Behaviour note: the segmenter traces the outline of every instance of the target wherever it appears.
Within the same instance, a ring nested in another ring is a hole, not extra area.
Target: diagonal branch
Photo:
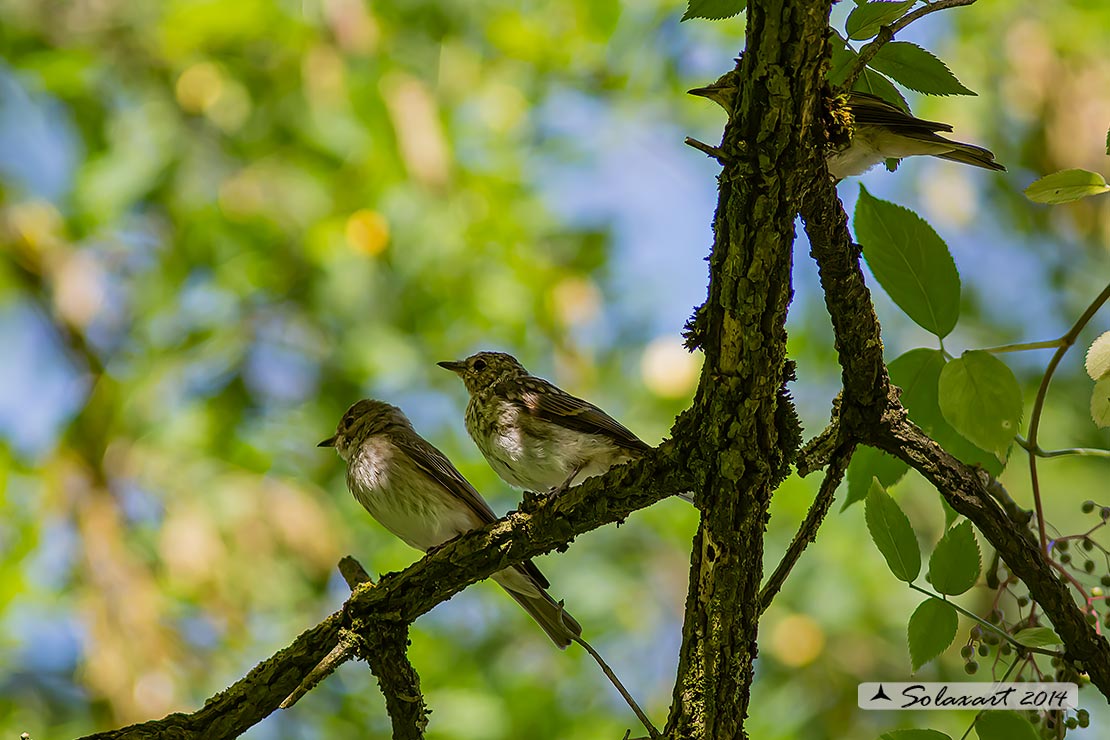
[[[85,740],[109,740],[172,737],[176,740],[217,740],[236,737],[274,711],[338,643],[343,628],[359,632],[358,625],[386,619],[406,625],[471,584],[499,570],[553,550],[564,550],[578,535],[624,519],[633,512],[692,487],[684,464],[669,444],[639,462],[617,467],[556,497],[548,497],[528,507],[529,511],[515,512],[483,528],[464,534],[401,572],[384,576],[374,588],[358,588],[340,610],[296,638],[290,645],[258,665],[235,684],[211,697],[202,708],[191,714],[176,713],[160,719],[88,736]]]
[[[1025,533],[1027,528],[1011,519],[991,496],[989,476],[955,459],[908,420],[898,398],[898,390],[890,384],[883,358],[880,328],[847,227],[847,217],[831,182],[816,184],[801,209],[824,290],[826,306],[831,317],[844,380],[844,394],[840,418],[853,438],[884,450],[901,459],[932,482],[956,512],[966,516],[1000,554],[1013,574],[1024,582],[1065,643],[1068,657],[1081,663],[1103,695],[1110,697],[1110,644],[1091,627],[1064,583],[1060,581],[1037,546]]]
[[[832,504],[836,490],[843,478],[856,446],[851,442],[843,442],[834,451],[816,497],[783,558],[760,591],[760,603],[761,611],[766,611],[808,545],[816,539],[817,532]]]
[[[989,476],[957,460],[910,422],[902,421],[876,427],[871,441],[881,448],[905,461],[932,483],[956,511],[971,520],[991,545],[996,548],[1012,573],[1020,578],[1035,601],[1049,618],[1065,645],[1068,658],[1081,664],[1095,686],[1106,696],[1110,696],[1110,643],[1094,629],[1076,603],[1066,583],[1058,577],[1025,527],[1016,525],[992,499],[988,490]]]

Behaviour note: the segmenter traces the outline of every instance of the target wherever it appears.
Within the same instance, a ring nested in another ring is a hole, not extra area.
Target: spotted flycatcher
[[[470,435],[493,469],[510,485],[529,490],[559,492],[588,478],[605,472],[614,465],[637,459],[651,448],[625,427],[595,405],[568,393],[546,380],[532,375],[512,356],[506,353],[483,351],[460,361],[437,363],[460,376],[471,396],[465,414],[465,425]]]
[[[495,521],[497,517],[487,503],[443,454],[418,434],[400,409],[381,401],[364,399],[350,407],[339,422],[335,435],[318,444],[323,447],[334,447],[347,464],[347,485],[358,502],[384,527],[412,547],[425,552],[439,546],[463,533]],[[558,647],[564,648],[581,633],[581,626],[547,593],[548,581],[530,560],[495,573],[490,577],[504,588],[539,624]]]

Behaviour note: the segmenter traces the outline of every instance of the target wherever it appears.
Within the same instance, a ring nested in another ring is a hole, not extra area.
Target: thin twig
[[[1017,343],[985,348],[981,351],[984,351],[995,354],[1042,349],[1049,349],[1058,348],[1063,340],[1059,339],[1047,340],[1035,342]]]
[[[855,442],[844,442],[834,450],[818,492],[786,553],[761,590],[759,599],[761,611],[765,611],[775,597],[804,550],[815,538],[818,530],[829,509],[855,449]]]
[[[1046,458],[1051,458],[1067,456],[1077,456],[1110,457],[1110,450],[1098,448],[1066,448],[1055,450],[1046,451],[1038,446],[1034,448],[1022,435],[1017,435],[1015,438],[1016,443],[1028,452],[1039,457]]]
[[[657,740],[662,737],[650,720],[631,695],[625,688],[616,675],[596,650],[586,641],[579,636],[571,638],[583,647],[599,665],[603,672],[627,703],[647,730],[652,740]],[[630,731],[626,734],[626,738],[630,735]]]
[[[344,628],[339,634],[339,640],[336,645],[305,677],[295,690],[280,703],[280,709],[288,709],[346,661],[355,656],[357,649],[358,637]],[[360,563],[353,557],[348,555],[343,557],[338,564],[338,569],[352,591],[364,583],[371,582],[370,576]]]
[[[1028,449],[1037,450],[1038,446],[1037,436],[1042,412],[1050,382],[1057,367],[1078,336],[1097,312],[1110,298],[1110,284],[1099,295],[1088,307],[1071,328],[1061,339],[1061,343],[1049,363],[1042,379],[1033,407],[1027,439]],[[1048,539],[1046,535],[1042,501],[1037,470],[1037,454],[1029,454],[1029,461],[1032,490],[1038,524],[1038,531],[1041,551],[1048,557]]]
[[[289,709],[341,665],[355,655],[358,641],[357,636],[348,630],[340,630],[339,642],[309,673],[289,696],[279,704],[281,709]]]
[[[712,157],[722,164],[726,163],[727,157],[722,149],[718,147],[707,144],[691,137],[685,137],[684,143]]]
[[[937,11],[974,4],[975,0],[938,0],[935,2],[929,3],[886,26],[881,26],[876,38],[861,48],[843,83],[839,88],[846,90],[850,89],[863,70],[879,51],[881,47],[893,39],[894,35],[916,20]]]

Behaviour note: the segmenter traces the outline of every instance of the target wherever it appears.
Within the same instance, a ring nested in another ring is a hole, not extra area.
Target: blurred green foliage
[[[714,168],[693,150],[681,151],[681,131],[710,140],[721,124],[719,110],[683,98],[684,89],[714,79],[742,46],[742,20],[678,25],[681,2],[364,2],[357,0],[0,1],[0,338],[6,346],[0,429],[0,727],[39,738],[71,736],[193,708],[342,603],[345,587],[334,571],[339,556],[353,553],[373,573],[401,569],[417,556],[374,524],[345,491],[339,461],[314,446],[355,399],[369,394],[398,403],[502,512],[517,500],[486,466],[462,430],[463,389],[433,363],[481,348],[509,348],[533,370],[602,405],[651,443],[661,438],[692,395],[699,362],[680,351],[682,315],[650,314],[663,296],[621,280],[635,267],[662,280],[705,255],[713,203],[693,217],[701,236],[675,228],[673,251],[650,256],[623,241],[618,219],[561,202],[557,193],[598,191],[589,159],[613,143],[594,123],[641,125],[654,134],[640,156],[607,164],[620,199],[680,158],[702,165],[710,195]],[[1075,0],[1049,17],[999,24],[1000,8],[962,11],[937,53],[987,101],[969,122],[953,102],[937,114],[995,148],[1016,176],[991,180],[930,163],[870,177],[917,204],[953,246],[962,274],[973,282],[955,337],[970,346],[997,344],[1062,326],[1090,296],[1106,212],[1093,202],[1050,212],[1018,203],[1023,173],[1102,164],[1069,159],[1084,139],[1063,117],[1068,105],[1109,106],[1097,52],[1105,46],[1106,8]],[[894,583],[867,542],[860,506],[829,522],[764,620],[751,734],[769,738],[867,737],[891,724],[855,709],[855,682],[908,674],[905,623],[917,600]],[[559,653],[510,601],[484,583],[438,607],[413,629],[411,655],[433,711],[429,733],[434,738],[618,737],[635,722],[582,651]],[[661,721],[669,704],[696,512],[680,501],[666,501],[541,562],[554,588],[650,713]],[[277,713],[247,735],[259,738],[388,737],[384,704],[365,665],[348,664],[290,711]],[[811,432],[821,428],[839,375],[819,300],[798,295],[790,344],[803,372],[796,393]],[[989,259],[960,251],[959,230],[1029,246],[1028,266],[1045,292],[1033,321],[1006,308],[1030,288],[1014,283],[988,291]],[[1107,440],[1083,422],[1087,393],[1080,374],[1057,379],[1058,402],[1041,437],[1097,447]],[[784,549],[817,484],[792,478],[777,497],[769,530],[769,563]],[[945,515],[934,493],[912,474],[894,490],[920,534],[939,539]],[[984,51],[986,38],[1005,50],[1032,39],[1047,76],[1034,106],[1025,91],[1030,79]],[[1106,472],[1087,461],[1060,461],[1045,472],[1061,501],[1082,499]],[[889,310],[889,346],[904,349],[928,342]],[[987,224],[959,219],[967,188],[992,207]],[[939,680],[963,675],[953,655],[917,674]],[[798,286],[815,285],[801,255]],[[1089,76],[1075,86],[1050,84],[1073,73]],[[1027,391],[1036,366],[1016,367]],[[1017,474],[1006,482],[1020,499],[1024,490]]]

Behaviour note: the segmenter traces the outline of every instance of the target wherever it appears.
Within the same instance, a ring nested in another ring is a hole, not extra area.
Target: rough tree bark
[[[812,147],[826,83],[823,66],[830,4],[774,0],[748,4],[748,49],[739,62],[741,86],[721,147],[724,154],[710,268],[709,296],[695,321],[693,342],[705,349],[705,362],[694,406],[676,426],[676,442],[687,445],[702,519],[694,542],[679,668],[666,734],[673,737],[718,739],[742,736],[756,656],[765,527],[772,494],[787,473],[796,451],[798,435],[794,411],[782,387],[792,373],[786,362],[786,315],[791,296],[791,259],[796,215],[803,195],[822,169]]]
[[[404,571],[355,590],[345,606],[196,711],[94,735],[89,738],[233,738],[274,710],[338,643],[342,629],[360,634],[385,619],[397,629],[389,650],[403,644],[405,626],[443,600],[497,570],[552,550],[564,550],[578,534],[614,522],[673,493],[692,489],[703,515],[694,541],[679,666],[665,735],[670,738],[719,739],[743,737],[753,672],[759,616],[822,521],[856,444],[872,444],[900,457],[934,483],[956,511],[970,519],[1032,593],[1065,642],[1069,659],[1080,660],[1101,692],[1110,697],[1110,645],[1089,626],[1068,591],[1016,521],[989,496],[984,473],[956,461],[908,421],[883,363],[880,329],[834,185],[825,169],[823,116],[829,0],[750,0],[737,106],[725,130],[708,299],[691,325],[690,342],[704,349],[706,360],[694,405],[675,423],[674,440],[641,462],[616,468],[555,498],[527,499],[518,512],[454,541]],[[791,296],[791,258],[796,214],[804,218],[834,328],[844,387],[831,426],[814,441],[798,466],[805,473],[832,460],[821,490],[787,555],[761,594],[764,531],[770,499],[796,456],[799,430],[784,384],[793,377],[785,352],[785,316]],[[422,736],[422,716],[408,700],[397,712],[409,712],[408,737]],[[402,677],[403,686],[419,686],[415,673]]]

